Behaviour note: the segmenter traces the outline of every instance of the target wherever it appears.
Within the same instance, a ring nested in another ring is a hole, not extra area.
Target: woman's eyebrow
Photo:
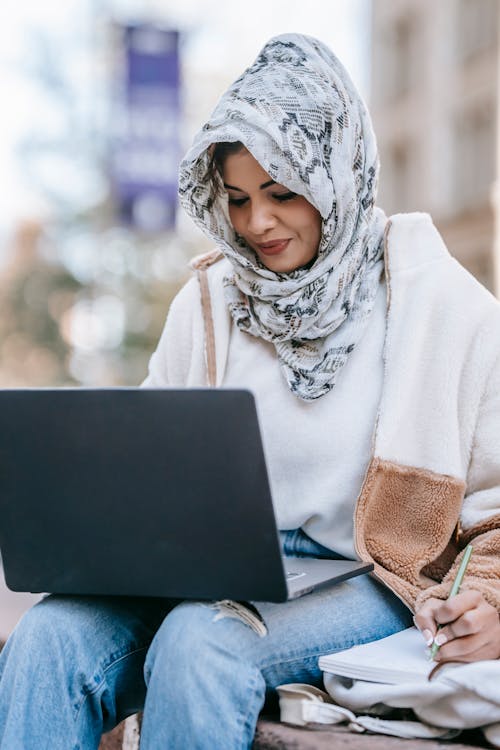
[[[274,184],[276,184],[276,181],[272,179],[264,183],[259,186],[259,189],[264,189]],[[241,189],[235,186],[228,184],[224,182],[223,184],[226,189],[230,189],[235,190],[239,192],[246,192]]]

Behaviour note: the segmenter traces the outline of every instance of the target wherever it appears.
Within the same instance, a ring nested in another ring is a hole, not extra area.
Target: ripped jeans
[[[277,685],[287,682],[303,682],[321,686],[318,656],[383,637],[413,624],[410,611],[389,591],[367,574],[282,604],[260,603],[256,606],[268,629],[266,634],[240,619],[237,612],[217,604],[144,599],[49,596],[25,614],[0,656],[0,750],[96,750],[102,733],[109,730],[128,715],[144,709],[141,750],[232,750],[251,748],[257,718],[267,698],[272,699]],[[281,533],[284,554],[323,557],[337,557],[298,530]]]

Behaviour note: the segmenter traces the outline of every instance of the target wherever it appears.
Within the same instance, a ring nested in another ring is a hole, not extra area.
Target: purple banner
[[[114,134],[112,153],[112,177],[114,192],[122,219],[139,230],[155,232],[174,227],[177,190],[177,181],[179,157],[180,80],[179,71],[178,32],[147,25],[126,26],[123,31],[124,66],[122,75],[120,100],[115,109]]]

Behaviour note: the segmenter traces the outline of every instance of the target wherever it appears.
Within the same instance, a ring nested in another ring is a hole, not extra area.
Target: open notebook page
[[[428,652],[421,634],[416,628],[412,627],[390,636],[370,643],[353,647],[347,650],[324,656],[319,658],[319,666],[323,671],[355,679],[392,684],[398,684],[426,680],[435,663],[429,660]]]

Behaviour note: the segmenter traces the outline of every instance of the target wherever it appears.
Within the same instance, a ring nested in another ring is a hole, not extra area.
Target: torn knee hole
[[[231,618],[239,620],[250,627],[259,637],[264,637],[268,632],[266,624],[257,609],[250,603],[226,599],[217,601],[209,606],[216,611],[212,621],[216,622],[226,618]]]

